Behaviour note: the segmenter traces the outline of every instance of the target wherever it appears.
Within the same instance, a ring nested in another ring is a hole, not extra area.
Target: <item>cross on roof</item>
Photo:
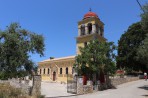
[[[91,12],[92,10],[90,7],[89,11]]]

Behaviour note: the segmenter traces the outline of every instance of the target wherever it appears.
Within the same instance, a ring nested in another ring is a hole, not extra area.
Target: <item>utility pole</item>
[[[140,0],[136,0],[142,11],[145,13],[145,12],[142,6],[139,1]]]

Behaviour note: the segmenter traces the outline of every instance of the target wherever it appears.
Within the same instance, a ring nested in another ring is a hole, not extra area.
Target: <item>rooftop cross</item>
[[[92,10],[90,7],[89,11],[91,12]]]

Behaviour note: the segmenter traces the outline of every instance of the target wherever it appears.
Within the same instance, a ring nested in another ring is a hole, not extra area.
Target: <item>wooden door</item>
[[[53,81],[55,81],[56,77],[56,72],[53,72]]]

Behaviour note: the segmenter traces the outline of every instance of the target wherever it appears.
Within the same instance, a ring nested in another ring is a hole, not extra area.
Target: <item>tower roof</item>
[[[83,18],[84,19],[85,19],[89,18],[94,17],[98,18],[98,15],[96,13],[92,12],[91,13],[91,9],[90,12],[86,13]]]

